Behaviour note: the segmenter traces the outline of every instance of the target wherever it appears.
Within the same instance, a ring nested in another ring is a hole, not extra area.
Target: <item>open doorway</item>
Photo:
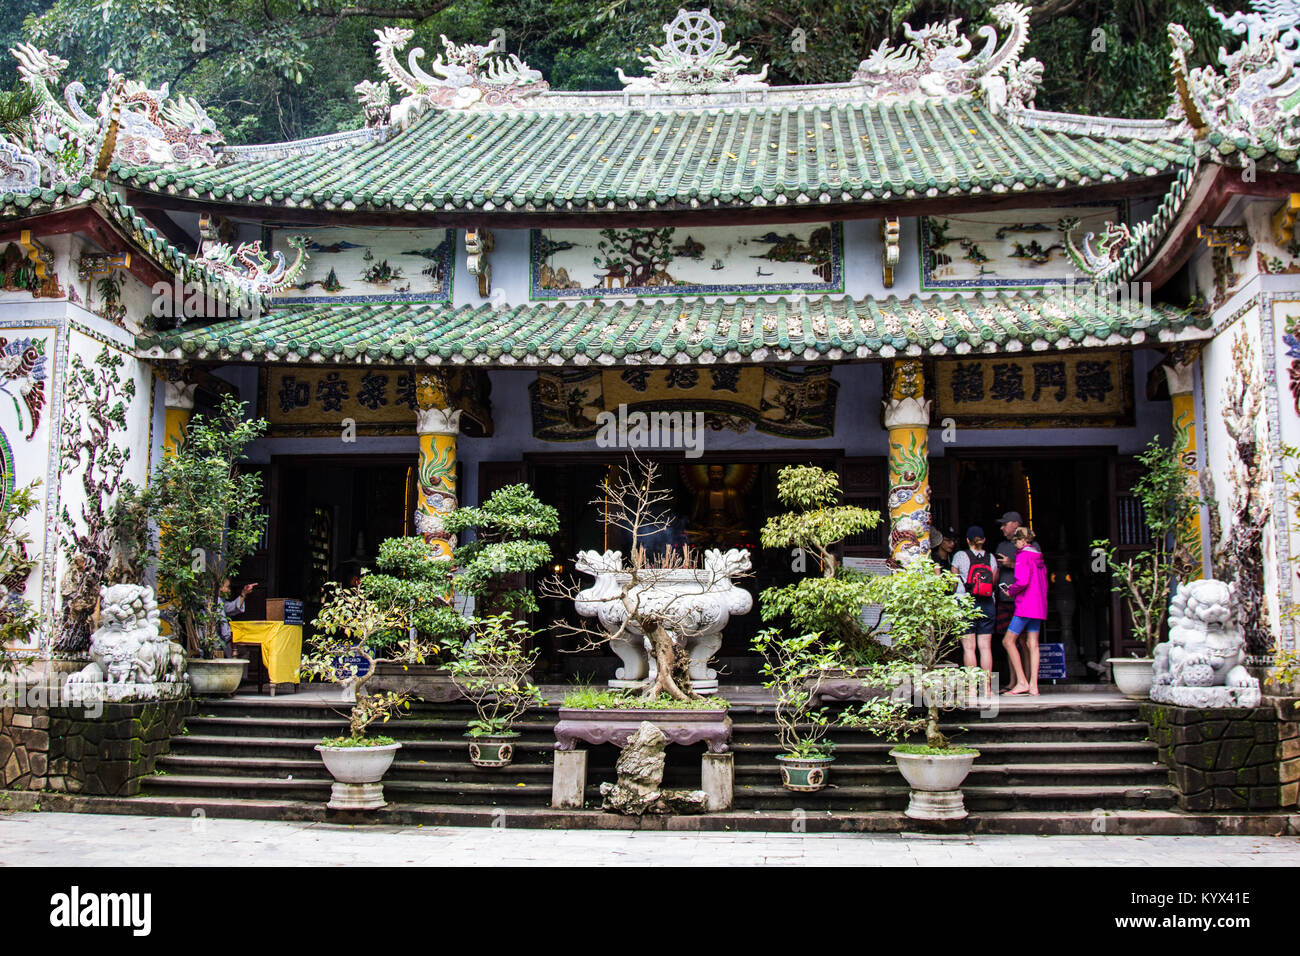
[[[1108,573],[1096,567],[1091,542],[1110,536],[1109,475],[1111,458],[1107,451],[1063,448],[1058,451],[1046,450],[1003,449],[952,454],[949,462],[952,498],[936,509],[936,523],[952,524],[960,537],[971,524],[983,527],[991,548],[1003,540],[997,519],[1009,511],[1018,511],[1037,536],[1049,573],[1048,616],[1042,641],[1064,645],[1069,681],[1092,681],[1103,679],[1105,658],[1111,655],[1112,598]]]

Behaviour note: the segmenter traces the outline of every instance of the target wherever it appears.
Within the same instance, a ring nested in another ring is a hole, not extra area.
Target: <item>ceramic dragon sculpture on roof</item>
[[[981,91],[995,112],[1004,108],[1019,109],[1031,106],[1042,78],[1043,64],[1035,58],[1019,59],[1028,40],[1029,8],[1016,1],[996,5],[990,13],[998,25],[1008,32],[999,47],[995,27],[986,24],[975,33],[985,41],[983,49],[971,57],[973,41],[959,32],[961,19],[927,25],[918,30],[904,23],[904,32],[910,45],[895,47],[886,39],[860,64],[852,79],[866,86],[872,99],[965,96]]]
[[[220,241],[207,241],[195,263],[221,279],[230,286],[253,295],[269,295],[289,287],[301,273],[308,258],[306,250],[307,238],[302,236],[292,236],[286,241],[297,252],[294,261],[288,264],[283,253],[275,250],[268,256],[258,241],[242,243],[235,247]]]
[[[7,191],[37,188],[92,172],[103,173],[114,158],[135,164],[156,163],[168,165],[215,164],[223,138],[204,109],[185,95],[170,96],[168,83],[154,90],[109,69],[107,85],[92,116],[79,102],[86,92],[81,82],[67,84],[61,100],[53,92],[69,61],[25,42],[10,50],[17,60],[20,80],[35,92],[39,103],[32,119],[30,135],[17,143],[0,140],[0,189]]]
[[[396,56],[414,36],[414,31],[406,28],[387,27],[376,31],[375,46],[380,67],[388,82],[408,94],[390,111],[392,125],[405,126],[427,108],[461,109],[476,106],[509,106],[550,89],[540,72],[530,68],[515,55],[503,53],[504,40],[498,33],[488,45],[456,44],[441,36],[445,55],[438,55],[429,65],[429,71],[422,69],[417,61],[426,55],[422,47],[412,48],[407,57],[408,71]],[[358,83],[357,92],[365,109],[376,114],[386,98],[373,84],[367,88]]]
[[[739,44],[725,45],[721,36],[726,25],[712,16],[707,8],[694,11],[681,9],[671,22],[663,26],[667,41],[661,46],[651,46],[649,55],[637,58],[646,65],[648,76],[628,77],[619,68],[617,75],[628,92],[674,92],[699,93],[726,90],[766,90],[767,65],[757,74],[743,74],[740,70],[749,64],[750,59],[738,53]]]
[[[1222,151],[1244,149],[1254,155],[1267,150],[1293,162],[1300,153],[1300,2],[1296,0],[1253,0],[1254,12],[1225,15],[1209,7],[1210,11],[1230,32],[1247,35],[1244,44],[1233,54],[1220,46],[1217,57],[1223,73],[1210,66],[1190,70],[1187,63],[1194,46],[1186,29],[1175,23],[1168,26],[1177,96],[1173,112],[1187,121],[1198,137],[1212,132],[1223,138],[1217,147]]]

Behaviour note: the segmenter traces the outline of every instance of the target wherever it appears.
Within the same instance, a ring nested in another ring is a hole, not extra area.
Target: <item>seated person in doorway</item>
[[[978,665],[985,671],[984,692],[986,696],[991,693],[992,663],[992,640],[997,612],[995,594],[997,576],[994,558],[985,548],[985,534],[980,526],[971,526],[966,532],[967,547],[955,553],[952,559],[952,569],[958,576],[957,594],[971,594],[980,613],[970,626],[970,631],[961,638],[965,667],[974,667]]]
[[[1045,562],[1032,530],[1022,526],[1014,533],[1014,544],[1020,550],[1015,563],[1014,581],[1008,590],[1015,602],[1014,615],[1004,638],[1004,644],[1014,672],[1015,685],[1004,693],[1011,695],[1027,694],[1038,696],[1039,647],[1037,642],[1046,620],[1048,580]],[[1017,640],[1024,633],[1028,662],[1027,667],[1022,669]]]
[[[227,658],[233,657],[233,641],[232,630],[228,619],[230,615],[245,613],[245,600],[258,584],[251,582],[243,586],[238,596],[233,599],[230,598],[231,582],[228,577],[223,579],[220,591],[221,601],[220,636],[224,649],[224,653]]]

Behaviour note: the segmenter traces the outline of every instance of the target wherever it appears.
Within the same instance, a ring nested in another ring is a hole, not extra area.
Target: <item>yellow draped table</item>
[[[299,684],[299,670],[301,663],[302,641],[302,626],[287,624],[281,621],[230,621],[233,643],[260,644],[263,664],[271,684]]]

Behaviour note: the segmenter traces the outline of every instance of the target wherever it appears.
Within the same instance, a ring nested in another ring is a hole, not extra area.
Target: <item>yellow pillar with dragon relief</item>
[[[165,384],[165,414],[163,440],[163,455],[168,458],[176,454],[184,438],[194,411],[195,399],[195,385],[178,378],[173,379],[169,377]]]
[[[889,494],[888,499],[891,561],[899,566],[929,555],[930,497],[928,454],[928,432],[931,402],[925,398],[925,368],[920,359],[901,359],[894,362],[887,400],[884,404],[884,418],[889,444]]]
[[[1187,475],[1187,484],[1190,492],[1199,495],[1200,487],[1198,468],[1198,443],[1193,392],[1194,370],[1200,352],[1190,349],[1183,349],[1171,357],[1171,363],[1163,366],[1170,393],[1172,409],[1173,447]],[[1192,580],[1202,578],[1204,571],[1201,518],[1198,508],[1178,532],[1179,542],[1191,560],[1193,568],[1189,576]]]
[[[456,541],[455,536],[443,530],[443,517],[458,507],[456,488],[457,470],[457,439],[461,410],[452,408],[447,392],[447,377],[439,371],[420,375],[416,390],[417,433],[419,441],[418,500],[414,519],[416,530],[431,546],[440,560],[451,560]]]

